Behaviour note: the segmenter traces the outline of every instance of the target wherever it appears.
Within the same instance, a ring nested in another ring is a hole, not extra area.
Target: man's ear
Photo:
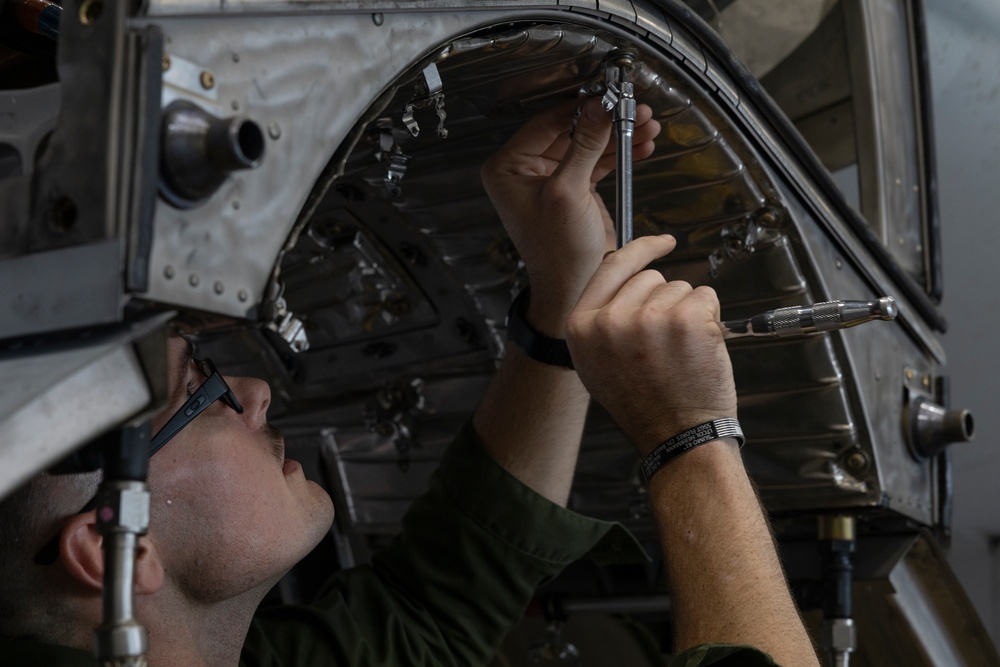
[[[60,558],[68,573],[76,580],[85,586],[94,590],[102,590],[104,583],[104,558],[102,548],[103,538],[96,530],[96,510],[72,517],[60,536]],[[164,579],[164,568],[155,547],[146,535],[140,538],[134,573],[135,579],[135,592],[139,594],[153,594],[162,587]]]
[[[69,574],[76,580],[88,588],[99,591],[103,589],[104,566],[102,548],[102,538],[96,530],[96,511],[91,511],[73,517],[61,533],[59,545],[60,559]]]

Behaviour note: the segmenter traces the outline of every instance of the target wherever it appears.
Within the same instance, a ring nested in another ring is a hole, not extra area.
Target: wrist
[[[743,431],[737,419],[728,417],[705,422],[676,434],[661,443],[641,459],[640,470],[647,484],[655,474],[685,455],[699,447],[725,439],[733,439],[741,448],[745,441]]]
[[[667,439],[697,426],[714,420],[730,418],[736,420],[736,413],[708,411],[698,411],[675,415],[670,419],[659,420],[656,424],[651,424],[632,434],[627,433],[643,459]]]
[[[573,290],[550,286],[539,287],[533,280],[530,285],[530,297],[524,316],[527,322],[539,332],[551,337],[565,339],[567,331],[566,324],[569,316],[575,307],[582,290]]]
[[[562,337],[552,336],[530,323],[528,313],[532,297],[530,287],[526,287],[513,301],[509,310],[506,322],[507,337],[530,358],[541,363],[573,370],[574,366],[566,340]]]
[[[716,486],[713,480],[730,475],[735,471],[745,471],[739,440],[727,437],[709,442],[692,450],[661,469],[646,482],[649,492],[653,494],[662,489],[672,489],[676,491],[680,486],[691,484]]]

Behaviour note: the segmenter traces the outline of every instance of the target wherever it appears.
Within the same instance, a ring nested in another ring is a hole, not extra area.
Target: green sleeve
[[[587,555],[602,563],[633,562],[645,556],[632,537],[621,525],[587,518],[549,502],[520,483],[487,455],[467,425],[446,453],[424,496],[415,501],[403,520],[403,533],[369,565],[335,574],[310,606],[284,607],[261,612],[250,629],[241,662],[248,667],[339,665],[480,665],[488,663],[511,627],[521,618],[537,587],[573,561]]]
[[[749,646],[722,644],[703,644],[686,650],[671,660],[668,667],[779,667],[769,655]]]

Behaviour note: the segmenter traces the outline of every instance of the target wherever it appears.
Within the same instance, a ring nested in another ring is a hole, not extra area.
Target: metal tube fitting
[[[104,622],[95,629],[94,638],[95,655],[102,665],[144,665],[148,642],[146,630],[136,621],[133,606],[133,588],[138,537],[147,531],[149,520],[149,494],[147,484],[137,481],[109,480],[102,485],[97,506],[98,532],[103,536],[105,565],[103,606]]]
[[[187,100],[179,100],[170,104],[165,111],[161,134],[160,193],[170,203],[179,208],[190,208],[203,202],[215,192],[233,171],[255,168],[260,165],[264,154],[265,142],[262,130],[255,122],[240,116],[217,118]]]
[[[852,617],[853,597],[853,554],[855,550],[856,528],[855,517],[848,515],[819,516],[818,525],[818,539],[820,551],[823,556],[822,568],[823,572],[823,622],[821,634],[821,646],[827,653],[831,667],[848,667],[851,653],[857,648],[856,628]]]
[[[909,417],[907,427],[908,442],[912,453],[918,460],[933,457],[942,451],[950,444],[956,442],[967,442],[974,438],[974,418],[969,410],[948,409],[921,396],[916,396],[907,407]]]

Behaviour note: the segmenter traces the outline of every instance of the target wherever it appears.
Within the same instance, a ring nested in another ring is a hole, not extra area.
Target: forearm
[[[705,444],[680,457],[655,474],[649,484],[650,501],[663,545],[675,609],[677,652],[701,643],[716,642],[752,645],[772,655],[783,667],[818,666],[816,655],[787,587],[766,520],[753,487],[745,471],[738,449],[731,439]]]
[[[532,360],[511,342],[506,355],[473,418],[473,425],[486,450],[496,461],[528,487],[555,503],[566,506],[574,473],[589,400],[589,396],[573,370],[549,365]]]
[[[566,339],[566,320],[604,254],[615,246],[611,219],[596,191],[596,185],[615,165],[615,149],[611,141],[611,120],[596,97],[584,103],[571,101],[535,117],[521,129],[482,167],[483,183],[512,242],[520,254],[533,289],[526,319],[534,329],[550,337]],[[483,402],[474,417],[474,425],[488,452],[515,476],[538,493],[559,504],[566,505],[571,485],[589,399],[575,372],[531,360],[512,344]],[[660,129],[648,106],[638,105],[632,155],[639,160],[653,151],[653,140]]]

